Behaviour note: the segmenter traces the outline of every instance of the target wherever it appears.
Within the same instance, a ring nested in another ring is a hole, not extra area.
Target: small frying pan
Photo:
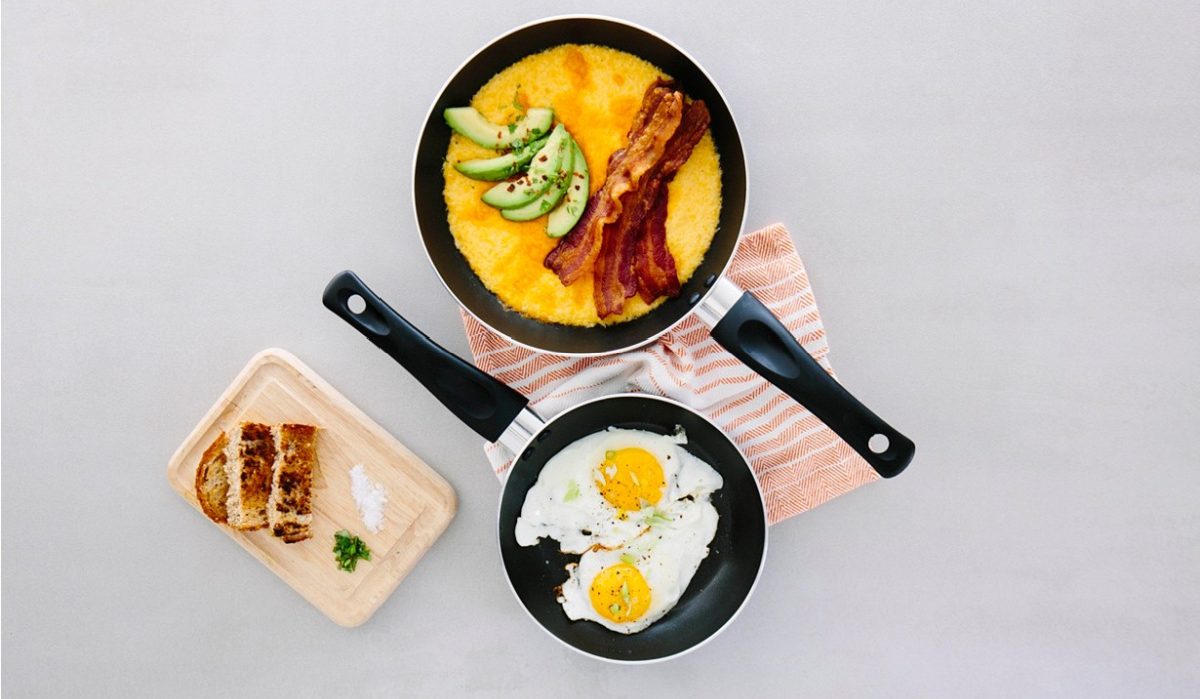
[[[530,409],[521,394],[436,344],[379,298],[351,271],[336,275],[324,291],[323,304],[395,359],[465,423],[489,441],[501,442],[518,454],[507,475],[500,498],[498,532],[501,557],[512,590],[532,618],[552,636],[581,653],[609,661],[645,663],[662,660],[688,652],[715,636],[730,623],[747,601],[757,581],[766,553],[767,527],[763,498],[745,457],[723,431],[696,412],[677,402],[649,395],[625,394],[590,400],[545,421]],[[566,564],[579,558],[561,553],[555,541],[544,539],[535,547],[517,545],[514,529],[527,493],[550,458],[576,440],[613,426],[672,435],[681,425],[689,441],[683,447],[719,471],[725,483],[711,498],[720,518],[710,550],[678,604],[661,619],[637,634],[622,635],[589,621],[570,621],[557,601],[555,588],[567,580]],[[362,299],[366,306],[356,313],[350,305],[354,296]]]
[[[879,418],[828,375],[760,301],[722,276],[735,252],[744,224],[747,194],[747,168],[741,140],[730,109],[714,82],[695,60],[663,36],[623,20],[589,15],[572,15],[544,19],[513,29],[482,48],[455,72],[429,109],[416,150],[413,169],[414,209],[424,248],[439,278],[461,306],[490,329],[514,343],[539,351],[571,355],[607,355],[650,343],[694,312],[712,328],[712,337],[728,351],[800,403],[832,429],[885,479],[899,474],[911,462],[915,449],[913,442]],[[600,44],[639,56],[669,74],[689,97],[704,100],[711,114],[711,130],[721,161],[722,203],[717,233],[701,264],[678,295],[640,318],[614,325],[583,328],[546,323],[527,318],[508,308],[482,284],[458,250],[448,225],[444,198],[443,162],[452,135],[442,116],[444,109],[468,104],[477,90],[499,71],[525,57],[565,43]]]

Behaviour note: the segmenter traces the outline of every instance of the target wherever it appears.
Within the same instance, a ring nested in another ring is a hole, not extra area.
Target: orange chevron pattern
[[[590,398],[621,392],[643,392],[661,394],[695,408],[728,432],[749,460],[765,496],[769,521],[773,524],[820,505],[855,488],[879,479],[869,465],[810,413],[734,359],[708,336],[708,328],[693,316],[646,347],[617,356],[578,358],[535,352],[511,344],[463,312],[463,322],[476,364],[530,398],[538,412],[548,417]],[[744,236],[727,274],[733,282],[752,292],[777,315],[830,374],[826,336],[807,274],[786,228],[777,224]],[[505,474],[513,455],[496,444],[487,444],[484,451],[498,476]]]

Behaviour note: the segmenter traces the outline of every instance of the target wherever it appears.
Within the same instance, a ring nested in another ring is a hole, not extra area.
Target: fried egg
[[[671,503],[666,512],[660,510],[651,526],[642,534],[622,547],[614,550],[596,549],[584,553],[579,562],[568,566],[569,578],[562,586],[558,600],[569,618],[590,620],[618,633],[631,634],[643,630],[669,612],[679,601],[709,550],[708,546],[717,531],[718,514],[706,497],[698,500],[686,499]]]
[[[583,553],[597,546],[607,549],[616,549],[640,536],[656,513],[669,512],[672,505],[684,498],[705,499],[724,484],[721,477],[713,468],[680,446],[686,443],[686,434],[663,435],[641,430],[611,428],[577,440],[552,457],[544,466],[535,485],[528,491],[515,530],[516,541],[523,546],[533,546],[542,538],[556,539],[563,553]]]

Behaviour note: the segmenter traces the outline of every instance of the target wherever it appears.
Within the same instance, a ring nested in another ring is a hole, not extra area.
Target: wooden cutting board
[[[219,528],[335,622],[344,626],[356,626],[367,620],[404,578],[449,524],[456,510],[456,496],[449,483],[292,354],[280,349],[268,349],[254,356],[169,461],[167,476],[173,488],[197,510],[200,521]],[[229,433],[242,419],[267,423],[296,422],[319,425],[317,446],[319,466],[314,478],[312,539],[287,545],[265,529],[243,533],[211,522],[202,514],[195,493],[195,474],[201,455],[223,430]],[[350,468],[362,463],[369,478],[387,488],[384,525],[379,533],[371,533],[362,522],[351,492]],[[338,569],[332,549],[336,530],[346,529],[362,538],[372,551],[372,561],[360,561],[354,574]]]

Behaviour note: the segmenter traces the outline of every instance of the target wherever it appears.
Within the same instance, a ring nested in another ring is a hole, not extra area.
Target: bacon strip
[[[653,179],[657,191],[648,191],[646,196],[653,197],[653,203],[642,227],[642,234],[635,249],[633,264],[636,272],[638,293],[648,304],[661,296],[675,297],[681,291],[674,259],[667,246],[665,224],[667,213],[668,195],[667,186],[690,156],[694,148],[706,132],[711,120],[704,101],[696,100],[686,107],[679,128],[669,144],[659,170]]]
[[[625,194],[621,215],[615,225],[606,226],[603,230],[604,241],[594,266],[593,294],[599,318],[622,313],[626,299],[638,292],[648,303],[665,294],[673,296],[679,293],[680,286],[673,258],[666,243],[665,222],[667,210],[667,186],[690,156],[693,149],[705,133],[710,122],[710,116],[703,101],[694,101],[686,106],[679,126],[664,150],[663,156],[643,178],[640,187]]]
[[[683,110],[683,95],[655,82],[647,92],[629,135],[629,145],[610,156],[605,180],[599,191],[593,196],[580,220],[568,235],[547,255],[543,264],[557,273],[562,283],[569,285],[589,271],[600,252],[604,229],[618,219],[624,207],[622,199],[625,193],[636,189],[643,176],[661,159],[667,143],[679,126]]]
[[[664,188],[655,199],[655,204],[645,222],[643,234],[639,239],[634,258],[638,294],[647,303],[651,303],[661,296],[673,297],[679,294],[681,288],[674,260],[667,246],[665,226],[668,200],[667,193]]]

